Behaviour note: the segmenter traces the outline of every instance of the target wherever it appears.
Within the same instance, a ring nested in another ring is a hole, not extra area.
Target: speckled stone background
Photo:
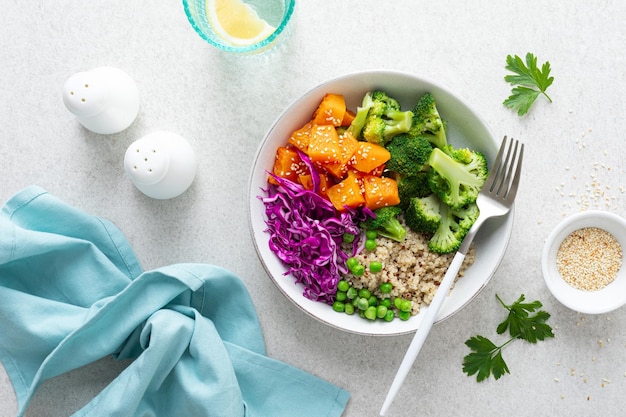
[[[270,356],[297,366],[345,388],[352,396],[344,415],[348,417],[377,416],[387,389],[412,336],[373,338],[342,333],[311,319],[288,302],[271,283],[257,258],[248,231],[246,207],[247,182],[257,147],[265,131],[287,105],[316,84],[351,71],[382,68],[407,71],[438,81],[464,98],[486,121],[497,136],[510,135],[527,143],[524,176],[516,208],[513,234],[503,262],[485,290],[463,311],[436,326],[388,415],[401,416],[484,416],[622,415],[626,387],[626,309],[596,316],[584,316],[562,306],[550,295],[543,281],[540,265],[542,243],[551,230],[565,215],[598,208],[626,215],[624,180],[626,84],[626,3],[619,0],[460,2],[445,0],[436,2],[353,0],[337,2],[299,0],[287,40],[266,55],[243,58],[223,54],[202,41],[189,26],[180,1],[134,2],[119,0],[69,1],[5,0],[0,19],[0,201],[4,201],[23,187],[36,183],[71,204],[115,222],[132,243],[145,269],[180,262],[214,263],[235,271],[247,284],[259,314]],[[105,65],[120,67],[136,80],[143,100],[137,122],[122,133],[103,137],[83,129],[62,105],[60,88],[72,73]],[[511,301],[523,293],[530,299],[540,299],[551,314],[557,338],[535,345],[513,343],[504,352],[512,374],[479,384],[461,372],[462,357],[469,352],[463,341],[475,334],[493,336],[503,313],[495,298],[496,293]],[[201,162],[194,185],[178,199],[154,201],[138,192],[123,173],[123,154],[131,142],[154,130],[171,130],[189,139]],[[26,414],[30,417],[69,416],[107,385],[127,364],[109,358],[43,383]],[[541,62],[550,60],[555,81],[549,91],[554,103],[539,98],[528,115],[521,118],[501,104],[511,90],[504,80],[506,55],[534,52]],[[11,384],[0,367],[0,417],[14,416],[17,408]]]

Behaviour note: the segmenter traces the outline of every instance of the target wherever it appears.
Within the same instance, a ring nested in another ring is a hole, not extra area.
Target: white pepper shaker
[[[140,104],[139,91],[134,81],[128,74],[121,70],[113,67],[100,67],[87,71],[79,72],[68,78],[63,87],[63,101],[67,109],[76,116],[79,123],[89,130],[99,134],[113,134],[123,131],[131,125],[138,115]]]
[[[144,136],[130,145],[125,154],[124,161],[124,166],[128,177],[140,191],[151,198],[160,199],[170,199],[178,196],[187,190],[193,182],[197,169],[197,163],[194,151],[186,139],[174,133],[165,131],[158,131]]]

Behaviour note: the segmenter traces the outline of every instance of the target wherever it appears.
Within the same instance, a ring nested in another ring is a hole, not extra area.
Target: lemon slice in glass
[[[247,4],[240,0],[207,0],[206,5],[208,21],[217,35],[230,44],[234,46],[245,46],[257,43],[265,39],[275,31],[275,28],[259,17],[257,13]]]

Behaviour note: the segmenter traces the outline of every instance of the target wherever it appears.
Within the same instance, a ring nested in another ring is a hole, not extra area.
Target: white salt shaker
[[[99,134],[113,134],[124,130],[130,126],[138,115],[140,104],[139,91],[134,81],[128,74],[121,70],[113,67],[100,67],[91,70],[77,73],[66,80],[63,89],[63,101],[67,109],[76,116],[79,123],[89,130]]]
[[[195,154],[188,141],[175,133],[164,131],[159,131],[144,136],[130,145],[125,154],[124,165],[127,175],[137,188],[147,196],[157,199],[168,199],[176,197],[186,191],[193,182],[197,169],[197,163]]]

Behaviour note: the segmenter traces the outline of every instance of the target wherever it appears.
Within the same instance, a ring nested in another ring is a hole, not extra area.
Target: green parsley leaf
[[[501,351],[504,346],[496,346],[491,340],[479,335],[469,339],[465,343],[473,352],[464,357],[463,370],[469,376],[477,374],[476,378],[478,382],[485,380],[492,374],[497,381],[504,373],[510,373],[509,369],[502,356]]]
[[[518,115],[522,116],[526,114],[539,95],[542,94],[552,103],[552,99],[546,93],[547,88],[553,84],[554,77],[550,76],[550,64],[547,60],[542,66],[540,70],[537,66],[537,58],[531,53],[526,53],[525,62],[517,55],[514,56],[508,55],[506,59],[506,69],[516,74],[504,76],[505,81],[516,87],[512,88],[512,94],[502,103],[506,106],[517,111]]]
[[[498,346],[490,340],[480,335],[468,339],[465,343],[472,351],[464,357],[463,370],[469,376],[475,375],[478,383],[493,375],[496,380],[506,373],[510,373],[507,365],[502,356],[502,349],[511,342],[518,339],[522,339],[532,343],[554,336],[552,329],[546,322],[551,315],[541,309],[543,304],[539,301],[525,302],[524,293],[513,303],[509,305],[505,304],[500,297],[496,294],[497,299],[503,307],[509,311],[506,319],[498,325],[496,330],[498,334],[504,334],[508,329],[510,337],[506,342]]]
[[[497,326],[497,333],[502,334],[508,329],[511,337],[525,340],[531,343],[535,343],[539,340],[543,340],[548,337],[554,337],[551,327],[545,322],[549,319],[550,314],[544,311],[537,311],[542,307],[542,303],[538,301],[534,301],[529,303],[524,303],[525,297],[523,293],[513,304],[509,305],[505,304],[499,296],[495,295],[499,301],[509,312],[507,318]]]

